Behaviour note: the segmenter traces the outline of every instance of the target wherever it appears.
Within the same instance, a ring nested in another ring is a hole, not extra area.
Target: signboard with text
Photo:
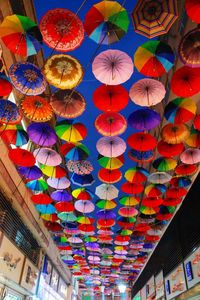
[[[173,298],[183,293],[187,289],[186,285],[186,281],[184,271],[183,264],[180,264],[177,268],[170,273],[165,279],[165,285],[166,299],[168,300]]]
[[[164,284],[163,271],[162,271],[158,273],[156,277],[155,275],[155,283],[156,295],[156,299],[161,299],[159,298],[164,297],[165,291]]]
[[[187,284],[188,288],[190,288],[200,282],[200,247],[192,253],[184,262],[184,266],[185,270]]]

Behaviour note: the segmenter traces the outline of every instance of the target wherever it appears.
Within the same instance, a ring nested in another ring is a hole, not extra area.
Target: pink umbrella
[[[70,172],[73,172],[80,175],[84,175],[89,174],[93,171],[93,167],[90,161],[82,160],[77,160],[79,161],[73,160],[69,160],[67,163],[67,167]]]
[[[35,150],[34,150],[33,154],[38,162],[45,165],[52,166],[56,166],[61,164],[62,160],[61,156],[54,150],[53,150],[49,148],[39,148]]]
[[[88,259],[90,262],[93,261],[97,262],[101,260],[100,259],[98,256],[90,256],[92,255],[88,256]]]
[[[97,55],[93,62],[92,67],[92,69],[93,73],[97,80],[108,85],[117,85],[125,82],[130,78],[132,74],[134,69],[132,59],[124,52],[117,50],[106,50]]]
[[[115,233],[111,230],[107,230],[102,229],[98,230],[97,234],[98,233],[100,235],[112,235]]]
[[[125,152],[126,148],[126,144],[122,138],[118,137],[101,137],[97,142],[96,147],[98,152],[102,155],[108,157],[117,157],[121,155]]]
[[[132,101],[136,104],[142,106],[150,106],[155,105],[161,102],[165,96],[166,91],[164,86],[160,81],[152,79],[146,78],[138,81],[134,84],[132,86],[130,90],[129,95]]]
[[[138,210],[133,207],[122,207],[118,210],[118,214],[124,217],[133,217],[137,215],[138,214]]]
[[[189,148],[185,150],[180,156],[181,162],[182,162],[186,164],[192,164],[190,165],[196,164],[200,162],[200,149],[194,148]]]
[[[75,202],[75,209],[80,212],[85,213],[89,213],[94,211],[95,207],[93,203],[91,201],[87,200],[79,200]]]
[[[69,237],[68,240],[68,242],[72,243],[76,243],[74,244],[78,243],[82,243],[83,241],[81,238],[77,237]]]
[[[58,179],[56,178],[48,178],[47,181],[48,185],[52,187],[52,188],[59,189],[65,189],[69,187],[70,185],[70,181],[65,177],[63,177]]]

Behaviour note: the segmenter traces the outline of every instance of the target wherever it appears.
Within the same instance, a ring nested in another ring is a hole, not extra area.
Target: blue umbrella
[[[93,184],[95,180],[94,179],[92,175],[91,174],[85,175],[80,175],[73,173],[73,175],[71,177],[72,184],[73,183],[77,185],[82,187],[87,186],[89,186]]]
[[[155,111],[149,108],[143,108],[138,110],[137,110],[130,114],[128,118],[128,124],[133,128],[137,130],[141,130],[142,131],[146,130],[150,130],[154,128],[160,124],[161,119],[159,114]]]
[[[56,212],[56,211],[55,207],[51,204],[47,204],[49,205],[37,205],[35,206],[37,211],[42,214],[52,214]]]
[[[64,190],[57,190],[51,193],[51,197],[54,201],[63,202],[61,201],[65,202],[72,201],[72,199],[73,199],[71,194],[68,191]]]
[[[43,174],[41,170],[36,166],[31,166],[33,167],[18,167],[17,169],[21,176],[22,176],[27,179],[34,180],[39,179]]]
[[[2,99],[4,100],[0,100],[0,123],[12,124],[16,124],[20,122],[22,117],[18,108],[16,104],[8,100]]]
[[[154,152],[153,150],[145,151],[139,151],[132,149],[131,148],[128,152],[128,155],[130,159],[136,162],[148,162],[152,160],[153,160],[154,156]]]
[[[96,215],[98,219],[112,219],[116,218],[116,214],[111,210],[102,210],[98,211]]]

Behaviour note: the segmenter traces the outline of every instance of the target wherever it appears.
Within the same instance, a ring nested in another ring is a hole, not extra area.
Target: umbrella
[[[148,198],[143,198],[142,203],[143,206],[150,207],[152,208],[160,206],[163,202],[163,199],[162,198],[152,197],[146,197]]]
[[[93,171],[93,167],[91,163],[90,162],[85,160],[77,161],[73,160],[69,160],[66,165],[67,165],[68,170],[71,172],[73,172],[79,175],[84,175],[89,174]]]
[[[179,45],[179,56],[182,62],[186,65],[193,68],[194,67],[200,67],[200,52],[199,48],[200,36],[200,30],[199,28],[195,28],[187,33],[182,39]]]
[[[151,150],[147,151],[139,151],[132,149],[131,148],[128,152],[128,157],[135,162],[144,163],[146,163],[152,161],[154,159],[155,155],[154,151]]]
[[[166,183],[170,181],[172,177],[171,175],[165,172],[154,172],[156,173],[151,173],[148,178],[148,181],[155,184],[162,184]]]
[[[66,171],[63,167],[59,166],[50,166],[41,164],[40,166],[40,170],[41,169],[43,174],[49,177],[56,178],[60,178],[66,176]]]
[[[196,104],[192,99],[188,98],[177,98],[173,100],[169,102],[169,103],[165,108],[164,115],[167,121],[171,123],[178,124],[183,124],[193,119],[196,113],[197,108]]]
[[[200,146],[200,133],[197,129],[196,131],[192,126],[189,137],[185,140],[185,143],[190,147],[199,148]]]
[[[183,66],[176,71],[175,72],[172,77],[171,82],[171,88],[173,92],[173,93],[180,97],[186,98],[194,95],[200,92],[199,79],[200,81],[200,68],[191,68],[187,66]]]
[[[140,208],[140,212],[141,212],[145,215],[152,215],[156,214],[159,210],[159,208],[155,207],[151,208],[153,207],[149,207],[141,206]]]
[[[119,221],[117,222],[119,226],[124,227],[126,229],[134,227],[134,223],[136,222],[136,218],[132,217],[121,217],[117,220]]]
[[[96,202],[96,206],[99,208],[106,210],[110,210],[114,209],[117,205],[118,204],[114,201],[110,200],[100,200]]]
[[[101,85],[94,91],[93,96],[93,101],[95,106],[100,110],[106,112],[118,112],[123,109],[127,106],[129,100],[129,96],[128,93],[124,87],[120,85],[113,85],[115,86],[109,85]]]
[[[117,156],[119,157],[107,157],[100,155],[98,157],[98,163],[104,168],[112,170],[118,169],[123,166],[124,162],[124,158],[123,155]]]
[[[13,88],[11,83],[9,77],[7,77],[4,73],[0,72],[0,96],[2,97],[7,96],[11,93]]]
[[[39,192],[44,191],[48,189],[48,184],[42,179],[36,179],[38,180],[33,180],[28,182],[27,184],[26,182],[26,187],[32,190],[32,191]]]
[[[106,113],[101,114],[96,118],[95,123],[95,127],[100,134],[104,136],[116,136],[121,134],[125,131],[127,127],[127,123],[125,118],[120,114],[115,112],[108,112]]]
[[[46,203],[46,205],[52,203],[52,199],[46,194],[39,193],[41,194],[33,195],[31,197],[31,201],[35,204],[41,204],[45,205]]]
[[[98,176],[99,180],[105,183],[112,184],[110,183],[115,183],[121,180],[122,176],[122,172],[117,169],[113,170],[103,168],[98,171]]]
[[[166,206],[175,206],[179,205],[182,201],[182,199],[178,198],[171,198],[167,197],[166,199],[165,197],[163,204],[161,205]]]
[[[131,195],[134,194],[138,194],[143,192],[144,188],[144,186],[143,185],[139,183],[134,183],[126,182],[121,185],[121,189],[124,193],[131,194]]]
[[[42,176],[42,172],[37,166],[25,167],[21,167],[23,166],[19,167],[18,166],[17,170],[21,176],[22,176],[27,179],[32,180],[38,179]]]
[[[17,146],[18,147],[22,146],[28,143],[28,136],[26,132],[20,124],[14,125],[9,125],[5,124],[5,125],[0,126],[0,136],[5,143],[9,144],[13,144]]]
[[[148,197],[158,197],[165,193],[167,188],[166,187],[164,184],[150,184],[145,187],[145,195]]]
[[[171,144],[169,144],[162,140],[160,140],[157,145],[157,150],[159,153],[161,155],[168,158],[179,155],[183,152],[184,148],[184,147],[183,143]]]
[[[50,103],[52,107],[55,114],[63,118],[69,118],[67,119],[75,118],[79,116],[84,112],[86,105],[85,99],[83,97],[80,93],[74,90],[68,90],[58,90],[51,96]]]
[[[131,167],[133,168],[129,168],[125,173],[124,176],[126,180],[132,183],[141,183],[145,181],[146,181],[147,177],[148,175],[149,177],[149,172],[145,169],[141,167]]]
[[[98,152],[102,155],[108,157],[117,157],[121,155],[125,152],[126,148],[126,144],[122,138],[118,137],[101,137],[97,142],[96,147]]]
[[[78,160],[86,160],[89,155],[89,151],[87,147],[83,144],[78,142],[69,142],[62,145],[61,144],[60,150],[61,154],[65,156],[66,159],[77,161]]]
[[[176,175],[181,176],[190,176],[196,173],[198,168],[197,167],[196,165],[189,165],[185,164],[181,164],[177,166],[175,170]]]
[[[133,217],[137,215],[138,214],[138,210],[133,207],[122,207],[118,210],[118,214],[124,217]]]
[[[172,178],[170,182],[170,186],[171,185],[175,187],[186,187],[190,186],[192,182],[190,178],[186,177],[182,177],[176,176]]]
[[[155,41],[149,41],[138,47],[138,48],[135,53],[134,58],[134,63],[136,67],[139,72],[146,76],[153,77],[159,77],[169,72],[169,71],[173,66],[175,59],[174,53],[173,52],[170,46],[163,42],[154,40]]]
[[[98,225],[103,228],[107,228],[111,227],[115,225],[115,220],[111,219],[103,220],[104,219],[100,219],[97,221],[97,225]]]
[[[48,121],[52,118],[53,114],[53,112],[50,104],[43,98],[39,96],[28,96],[30,97],[26,97],[21,103],[21,108],[25,117],[34,122],[44,122]]]
[[[49,124],[45,123],[31,123],[27,128],[27,132],[29,136],[30,139],[36,144],[42,146],[50,146],[54,145],[57,141],[57,137],[54,130]]]
[[[184,124],[175,125],[173,124],[166,124],[162,129],[162,133],[161,131],[162,138],[166,143],[173,144],[179,144],[183,142],[189,137],[190,133],[188,127]]]
[[[76,244],[81,243],[83,242],[81,238],[77,237],[73,236],[75,237],[70,237],[68,238],[68,242]]]
[[[95,210],[95,206],[94,205],[91,201],[87,200],[78,200],[76,201],[74,206],[76,210],[83,213],[83,214],[93,212]]]
[[[37,148],[39,149],[35,149],[33,153],[35,157],[38,162],[44,165],[50,166],[52,167],[57,166],[61,164],[62,160],[61,156],[54,150],[49,148]],[[51,170],[53,174],[54,171],[55,170]]]
[[[79,200],[92,200],[94,196],[94,194],[89,190],[85,188],[78,188],[72,191],[72,193],[73,197]]]
[[[82,42],[84,38],[84,30],[83,25],[81,21],[77,15],[71,11],[67,9],[59,8],[54,8],[56,9],[48,10],[43,16],[40,22],[40,28],[44,41],[48,46],[54,50],[66,52],[67,51],[71,51],[79,47]]]
[[[0,99],[0,123],[12,124],[16,124],[21,122],[22,116],[19,109],[18,108],[16,104],[8,100],[2,99]]]
[[[139,204],[140,200],[141,199],[131,196],[125,196],[119,199],[119,203],[126,206],[134,206]]]
[[[35,206],[36,209],[39,213],[44,214],[52,214],[56,212],[56,211],[53,205],[49,204],[45,205],[41,204],[39,204]]]
[[[52,222],[56,222],[58,219],[57,214],[41,214],[40,216],[43,220]]]
[[[112,219],[116,218],[116,214],[111,210],[101,210],[99,211],[98,211],[96,215],[97,217],[97,219],[104,219],[102,220]]]
[[[161,119],[159,114],[155,111],[151,109],[147,108],[141,108],[143,109],[139,109],[130,114],[128,118],[128,124],[134,129],[143,131],[150,130],[156,127],[160,124]]]
[[[41,71],[37,66],[31,63],[27,62],[19,62],[17,63],[12,65],[9,70],[9,76],[12,83],[17,90],[23,94],[28,95],[38,95],[44,92],[46,88],[47,84]]]
[[[200,162],[200,149],[190,148],[186,149],[180,156],[180,159],[182,163],[191,165],[196,164]]]
[[[135,31],[136,32],[148,38],[153,38],[167,33],[178,17],[178,13],[177,2],[173,0],[155,1],[143,0],[139,0],[132,13],[132,18]]]
[[[126,82],[131,76],[133,72],[133,64],[132,60],[126,53],[119,50],[106,50],[97,55],[94,60],[92,64],[92,69],[93,73],[96,78],[96,79],[105,84],[110,85],[117,85]]]
[[[19,148],[15,148],[17,149],[9,149],[8,154],[9,157],[11,161],[15,164],[19,166],[28,167],[32,167],[35,163],[36,162],[34,157],[32,153],[27,150]]]
[[[132,148],[139,151],[146,151],[154,149],[156,147],[157,141],[151,134],[147,133],[135,133],[131,135],[130,135],[127,140],[128,145]]]
[[[66,202],[60,201],[62,202],[57,202],[54,206],[57,211],[60,212],[65,212],[70,213],[74,211],[74,205],[70,202]]]
[[[81,65],[78,60],[73,57],[69,55],[63,54],[58,54],[50,57],[47,61],[44,66],[43,72],[45,76],[48,83],[60,89],[70,89],[75,87],[81,82],[83,75],[83,70]]]
[[[200,130],[200,114],[196,115],[196,116],[193,122],[194,129],[198,130],[199,132]]]
[[[63,178],[48,178],[47,181],[48,185],[53,188],[60,190],[62,190],[68,188],[70,185],[70,181],[65,177],[61,177]]]
[[[98,186],[97,185],[95,192],[96,196],[97,196],[101,199],[110,200],[114,199],[118,197],[119,190],[113,185],[109,184],[102,184]]]
[[[175,159],[171,158],[160,157],[155,160],[154,159],[153,166],[157,171],[164,172],[174,170],[177,165],[177,161]]]
[[[61,201],[68,202],[73,200],[71,199],[73,199],[71,194],[65,190],[57,190],[51,193],[51,197],[54,201],[58,202],[56,201],[61,202]]]
[[[36,23],[26,16],[23,16],[14,14],[9,16],[6,16],[0,26],[0,36],[2,40],[8,49],[13,53],[22,56],[30,56],[36,54],[41,49],[42,45],[42,36],[38,27]]]
[[[200,8],[199,1],[197,0],[186,0],[185,3],[185,7],[187,14],[191,20],[192,20],[197,23],[200,23]]]
[[[71,175],[71,180],[73,184],[83,187],[92,185],[93,184],[95,180],[91,174],[81,175],[80,175],[73,173],[72,177]]]
[[[56,134],[57,134],[59,138],[68,142],[77,142],[82,140],[86,137],[87,133],[87,130],[85,126],[81,123],[73,123],[69,121],[62,121],[58,123],[57,124],[55,128]]]

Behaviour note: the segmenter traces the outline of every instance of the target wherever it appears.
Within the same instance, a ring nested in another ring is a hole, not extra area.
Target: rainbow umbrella
[[[92,7],[87,13],[85,18],[84,27],[87,34],[91,39],[97,43],[109,45],[118,41],[127,33],[129,24],[129,20],[127,12],[124,7],[121,6],[118,2],[114,1],[111,2],[107,0],[96,3]]]
[[[158,197],[165,193],[167,188],[166,187],[164,184],[150,184],[146,186],[145,189],[145,195],[149,197]]]
[[[83,144],[78,142],[69,142],[62,145],[61,144],[60,150],[61,154],[65,156],[66,159],[77,161],[78,160],[83,160],[87,159],[89,155],[89,151],[87,147]]]
[[[198,148],[200,147],[200,131],[196,130],[192,127],[190,133],[190,134],[185,141],[185,142],[189,147]]]
[[[22,116],[19,109],[18,108],[16,104],[8,100],[4,99],[0,99],[0,123],[12,124],[16,124],[21,122]]]
[[[139,183],[144,182],[147,178],[147,177],[149,174],[149,172],[145,169],[141,167],[134,167],[130,168],[126,171],[124,176],[127,181],[134,183]]]
[[[134,63],[139,72],[146,76],[155,77],[159,77],[166,73],[170,72],[169,71],[173,66],[175,59],[174,53],[173,52],[170,46],[160,41],[149,41],[145,43],[141,46],[139,46],[135,53],[134,58]]]
[[[172,178],[170,182],[171,185],[175,187],[186,187],[190,186],[192,182],[190,178],[186,177],[182,177],[176,176]]]
[[[139,204],[140,200],[139,198],[132,196],[123,196],[125,197],[121,197],[119,200],[119,203],[125,206],[134,206]]]
[[[160,124],[161,119],[159,114],[155,111],[151,109],[147,108],[141,108],[143,109],[139,109],[130,114],[128,118],[128,123],[132,128],[143,131],[146,130],[150,130],[156,127]]]
[[[159,210],[159,209],[155,207],[154,208],[150,207],[142,206],[140,208],[140,212],[141,212],[146,215],[152,215],[156,214]]]
[[[64,201],[69,202],[67,201],[72,201],[72,195],[68,192],[65,190],[57,190],[51,193],[51,197],[54,201],[58,202],[57,201],[59,202]]]
[[[66,176],[66,171],[63,167],[59,166],[50,166],[41,164],[40,166],[40,170],[41,169],[43,174],[49,177],[56,178],[60,178]]]
[[[174,170],[177,165],[177,161],[175,159],[171,158],[160,157],[155,160],[154,159],[153,166],[153,167],[160,172],[164,172]]]
[[[62,121],[58,123],[55,128],[56,134],[57,134],[59,138],[68,142],[77,142],[82,140],[86,137],[87,133],[87,130],[85,126],[81,123],[73,123],[69,121]]]
[[[94,196],[94,194],[89,190],[85,188],[78,188],[72,191],[72,193],[73,197],[77,199],[78,200],[92,200]]]
[[[26,182],[26,187],[32,190],[33,191],[39,192],[44,191],[48,189],[48,184],[42,179],[36,179],[38,180],[33,180],[28,182],[27,184]]]
[[[99,208],[106,210],[114,209],[117,205],[115,201],[111,200],[100,200],[96,202],[96,206]]]
[[[17,169],[21,176],[22,176],[27,179],[32,180],[38,179],[42,176],[42,172],[37,166],[33,166],[31,167],[18,167]]]
[[[176,98],[168,103],[168,104],[165,108],[164,115],[167,121],[171,123],[178,124],[183,124],[193,119],[196,113],[197,108],[196,104],[192,99],[188,98]]]
[[[55,207],[53,205],[49,204],[45,205],[41,204],[37,204],[35,207],[38,212],[42,214],[54,214],[56,211]]]
[[[81,216],[77,217],[77,222],[81,224],[89,224],[87,225],[93,224],[95,220],[92,218],[84,216]]]
[[[119,157],[107,157],[100,155],[98,157],[98,163],[104,168],[112,170],[118,169],[123,166],[124,162],[124,158],[123,155],[117,156]]]
[[[20,124],[16,124],[18,125],[2,125],[0,128],[0,135],[3,141],[8,144],[13,144],[17,146],[18,147],[22,146],[28,143],[28,136],[26,132]]]
[[[36,23],[26,16],[23,16],[14,14],[9,16],[6,16],[0,26],[0,36],[2,40],[8,49],[15,54],[23,56],[27,56],[34,55],[41,49],[42,45],[42,36],[38,27]]]

